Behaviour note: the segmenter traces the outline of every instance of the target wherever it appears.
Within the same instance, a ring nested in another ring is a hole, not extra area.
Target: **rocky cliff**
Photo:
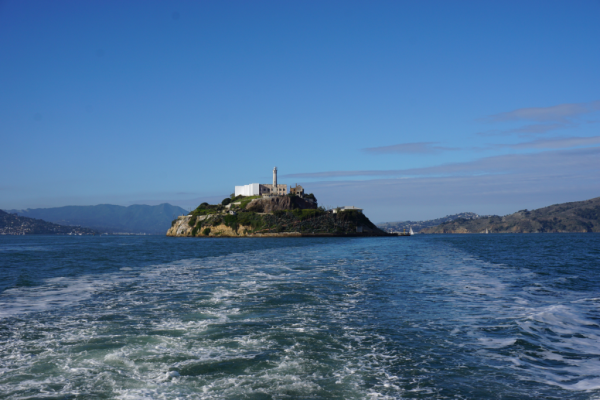
[[[277,196],[275,197],[270,197],[253,199],[246,207],[247,212],[248,211],[263,213],[271,213],[277,211],[300,209],[316,209],[318,208],[316,203],[305,200],[299,197],[285,196]]]

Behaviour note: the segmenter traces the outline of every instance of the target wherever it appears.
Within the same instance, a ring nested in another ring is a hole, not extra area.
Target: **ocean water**
[[[150,237],[54,237],[48,236],[0,237],[0,399],[530,399],[600,399],[600,234],[491,235],[443,235],[384,238],[209,239]]]

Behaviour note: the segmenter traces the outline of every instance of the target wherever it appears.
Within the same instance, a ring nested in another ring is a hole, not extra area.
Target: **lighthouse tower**
[[[277,167],[274,167],[273,172],[273,182],[272,193],[278,194],[277,185]]]

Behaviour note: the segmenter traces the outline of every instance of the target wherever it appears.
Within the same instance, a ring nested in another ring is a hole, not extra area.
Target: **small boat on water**
[[[409,234],[410,236],[414,235],[414,233],[412,229],[412,228],[411,226],[409,230]]]

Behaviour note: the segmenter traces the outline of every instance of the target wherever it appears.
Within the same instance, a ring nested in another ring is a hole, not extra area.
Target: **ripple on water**
[[[0,392],[5,398],[62,397],[143,399],[148,398],[378,398],[487,398],[499,395],[518,398],[587,397],[599,389],[599,295],[566,290],[564,280],[544,276],[531,269],[492,264],[448,244],[422,239],[411,241],[352,240],[335,246],[316,245],[297,248],[261,250],[197,259],[187,259],[139,268],[123,267],[111,273],[52,278],[35,287],[14,287],[0,295]]]

